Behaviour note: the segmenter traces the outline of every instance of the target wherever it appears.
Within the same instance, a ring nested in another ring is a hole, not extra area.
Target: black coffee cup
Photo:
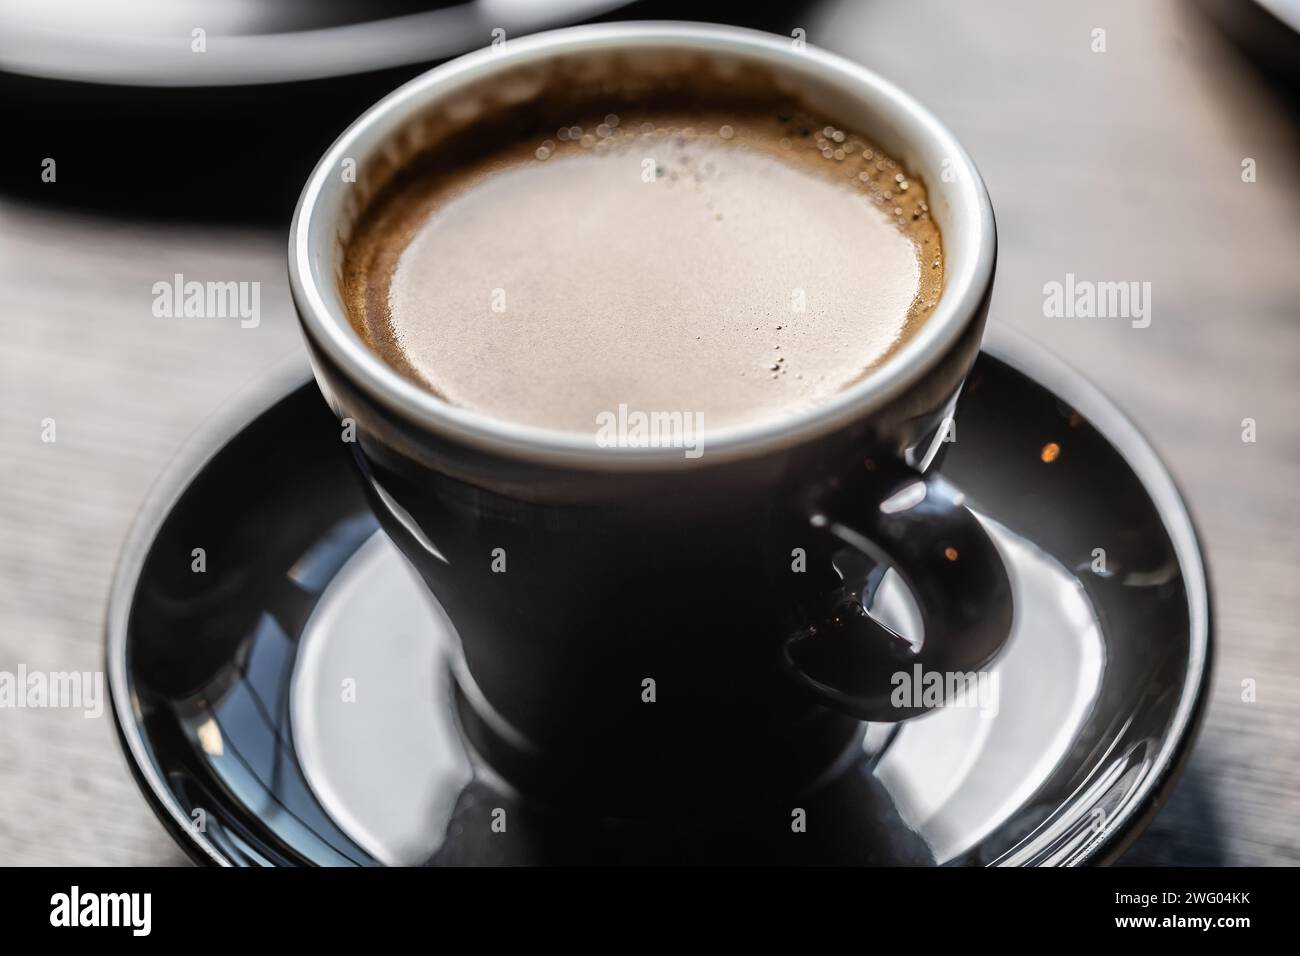
[[[971,673],[987,665],[1009,635],[1013,609],[1007,573],[991,540],[954,487],[925,471],[962,383],[977,354],[994,275],[996,243],[992,207],[974,164],[948,131],[909,96],[858,65],[788,40],[733,28],[657,23],[588,26],[514,40],[434,69],[395,91],[355,122],[322,158],[298,202],[290,243],[291,288],[321,389],[337,415],[355,424],[354,454],[380,522],[444,607],[460,638],[456,675],[466,736],[491,767],[519,789],[626,815],[690,812],[701,798],[742,799],[756,787],[804,787],[861,744],[862,721],[906,720],[924,709],[893,694],[899,672]],[[934,314],[881,366],[819,408],[709,433],[698,458],[673,447],[604,447],[592,438],[496,420],[447,403],[387,366],[353,331],[340,292],[342,251],[353,224],[379,189],[421,149],[432,119],[524,104],[541,89],[554,62],[591,61],[593,75],[629,62],[725,72],[747,63],[767,70],[819,112],[868,134],[925,181],[945,245],[945,286]],[[915,645],[874,621],[863,609],[864,588],[883,564],[895,568],[916,599],[925,632]]]

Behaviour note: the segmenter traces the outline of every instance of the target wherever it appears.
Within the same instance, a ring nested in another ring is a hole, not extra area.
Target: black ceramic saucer
[[[239,865],[334,864],[720,862],[1018,865],[1106,863],[1120,854],[1164,801],[1190,746],[1206,694],[1210,661],[1210,595],[1191,519],[1166,471],[1133,426],[1093,387],[1049,356],[994,326],[959,403],[956,434],[939,466],[968,496],[995,536],[1011,570],[1017,610],[1015,633],[996,665],[998,696],[938,711],[899,727],[871,726],[864,749],[830,771],[797,807],[763,805],[711,815],[688,830],[634,826],[523,801],[470,751],[458,733],[458,695],[447,664],[447,622],[368,512],[334,420],[304,368],[287,371],[200,434],[163,478],[130,536],[111,595],[106,660],[117,725],[130,763],[148,800],[179,842],[200,862]],[[915,625],[909,596],[887,574],[871,609],[905,634]],[[790,823],[799,810],[810,823],[801,834]],[[193,570],[201,547],[205,571]]]

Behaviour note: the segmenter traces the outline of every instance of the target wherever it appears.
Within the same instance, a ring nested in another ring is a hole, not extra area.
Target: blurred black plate
[[[327,0],[125,0],[108,4],[87,0],[44,0],[40,3],[0,2],[0,71],[30,76],[114,85],[173,87],[218,87],[282,83],[370,72],[449,58],[492,41],[583,21],[627,5],[630,0],[471,0],[453,3],[430,0],[374,0],[361,4]],[[203,51],[195,51],[195,30],[202,31]]]
[[[323,0],[139,0],[109,4],[80,0],[0,0],[0,123],[8,135],[0,157],[0,192],[26,201],[129,218],[241,221],[286,226],[303,182],[324,150],[364,109],[427,67],[470,50],[544,29],[600,19],[695,19],[785,32],[801,15],[802,4],[760,0],[738,8],[721,0],[476,0],[456,3],[434,0],[376,0],[362,4]],[[205,53],[192,52],[192,30],[205,30]],[[46,159],[56,160],[56,182],[41,179]]]

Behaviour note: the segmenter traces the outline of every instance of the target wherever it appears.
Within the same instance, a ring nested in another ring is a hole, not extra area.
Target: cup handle
[[[848,580],[813,617],[813,622],[788,637],[784,645],[785,665],[793,677],[831,707],[862,720],[892,722],[918,716],[932,707],[915,705],[911,694],[901,707],[891,700],[900,684],[894,675],[905,672],[913,680],[917,663],[923,673],[966,674],[984,668],[1011,635],[1013,602],[1008,572],[991,538],[965,504],[962,493],[939,476],[926,477],[898,460],[867,460],[868,485],[835,489],[810,509],[810,524],[831,539],[831,547],[848,548],[898,572],[916,599],[923,626],[923,639],[918,647],[869,615],[863,604],[862,587]]]

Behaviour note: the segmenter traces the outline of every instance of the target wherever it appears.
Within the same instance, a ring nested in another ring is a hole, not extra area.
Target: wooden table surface
[[[1199,744],[1171,802],[1126,857],[1127,863],[1290,864],[1300,863],[1300,529],[1300,419],[1300,142],[1294,96],[1252,68],[1195,4],[1172,2],[1039,3],[1039,1],[820,3],[799,13],[809,41],[855,57],[910,90],[944,119],[972,153],[987,180],[998,216],[1001,255],[992,315],[1050,347],[1101,386],[1138,423],[1170,466],[1199,523],[1213,576],[1219,646],[1212,700]],[[162,468],[202,420],[282,359],[301,350],[285,280],[285,226],[144,220],[40,201],[29,192],[0,198],[0,668],[98,671],[108,585],[127,528]],[[143,802],[120,754],[109,717],[52,709],[0,711],[0,864],[170,864],[185,860]],[[255,330],[231,321],[155,319],[151,286],[180,272],[191,278],[261,281],[263,318]],[[1068,273],[1087,280],[1151,282],[1152,323],[1141,330],[1124,321],[1044,318],[1042,287]],[[1241,163],[1256,160],[1257,182],[1242,182]],[[55,419],[57,441],[42,442],[42,420]],[[1241,441],[1245,418],[1256,421],[1257,442]],[[1106,52],[1092,52],[1095,28],[1106,30]],[[1243,681],[1255,682],[1255,700],[1243,701]],[[165,161],[184,163],[183,148]]]

